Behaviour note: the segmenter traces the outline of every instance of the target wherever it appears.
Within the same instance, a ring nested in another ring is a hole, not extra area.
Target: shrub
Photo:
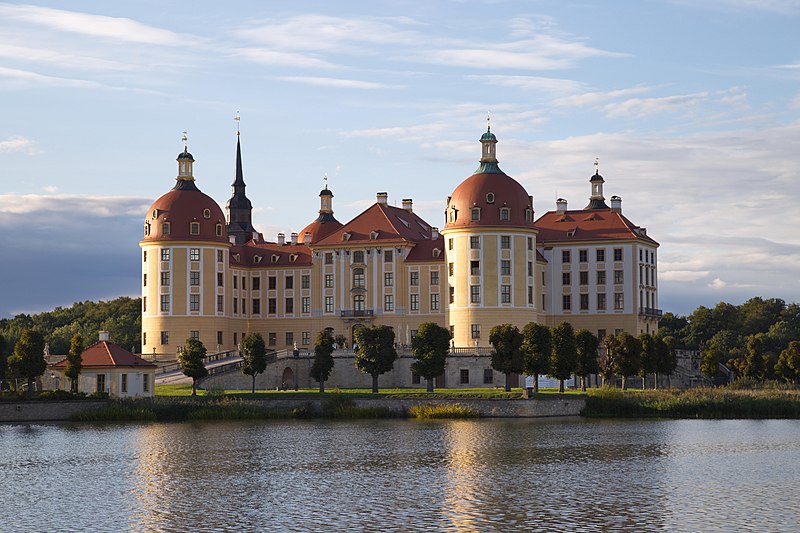
[[[459,404],[450,404],[438,405],[426,404],[422,405],[412,406],[409,410],[409,415],[418,419],[475,418],[480,417],[479,410]]]

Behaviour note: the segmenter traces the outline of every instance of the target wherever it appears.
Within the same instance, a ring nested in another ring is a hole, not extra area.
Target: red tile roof
[[[413,247],[406,258],[406,262],[444,262],[445,258],[444,249],[444,238],[441,236],[434,240],[420,241]],[[438,250],[438,256],[434,255],[435,250]]]
[[[308,246],[300,244],[294,245],[251,241],[243,245],[232,247],[230,251],[230,265],[234,267],[279,267],[312,266],[311,250]]]
[[[100,341],[92,345],[82,352],[81,356],[83,368],[96,368],[117,367],[140,368],[155,368],[156,365],[141,358],[135,355],[116,344],[108,341]],[[66,365],[66,359],[64,359],[53,365],[54,368],[64,368]]]
[[[522,185],[505,173],[476,173],[463,181],[453,192],[448,202],[448,221],[444,228],[495,226],[529,228],[533,226],[532,220],[528,222],[526,211],[530,210],[532,216],[532,199]],[[471,212],[472,208],[480,208],[480,220],[472,221]],[[501,220],[500,215],[501,208],[509,208],[509,220]],[[458,212],[457,221],[451,221],[449,215],[453,207]]]
[[[619,212],[609,209],[575,210],[566,211],[563,215],[553,211],[547,212],[534,223],[539,230],[538,240],[539,244],[605,240],[611,241],[622,240],[640,240],[658,246],[657,242],[645,234],[644,229],[634,224]]]
[[[414,213],[406,210],[380,203],[376,203],[352,220],[326,237],[316,242],[314,246],[327,246],[347,244],[380,245],[390,243],[412,243],[431,240],[432,227]],[[346,239],[342,236],[346,234],[350,235]],[[374,240],[371,236],[376,231]]]

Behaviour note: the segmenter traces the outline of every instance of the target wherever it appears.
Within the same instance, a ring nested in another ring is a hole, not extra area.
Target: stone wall
[[[77,412],[98,409],[107,405],[108,401],[64,401],[58,402],[52,401],[30,402],[0,402],[0,422],[25,422],[48,421],[59,421],[68,420],[70,416]]]

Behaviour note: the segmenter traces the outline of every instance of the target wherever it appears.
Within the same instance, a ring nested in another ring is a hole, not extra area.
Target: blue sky
[[[187,130],[199,188],[225,205],[234,171],[236,112],[240,112],[244,170],[256,226],[269,239],[298,230],[316,217],[324,174],[328,174],[337,218],[345,222],[373,202],[377,191],[388,191],[390,203],[413,197],[416,212],[440,227],[445,199],[477,166],[480,137],[490,110],[502,168],[534,194],[537,216],[553,208],[559,195],[578,208],[586,204],[595,157],[599,158],[607,195],[621,195],[625,214],[661,243],[659,260],[660,308],[682,314],[723,300],[737,304],[754,295],[800,301],[800,157],[800,1],[746,0],[591,2],[584,1],[162,2],[86,2],[0,3],[0,317],[49,309],[76,301],[139,294],[139,240],[147,206],[173,186],[182,130]]]

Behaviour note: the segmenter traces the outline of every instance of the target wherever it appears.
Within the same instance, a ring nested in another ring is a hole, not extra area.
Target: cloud
[[[0,227],[16,224],[20,215],[55,218],[59,218],[65,215],[69,216],[110,218],[127,216],[143,218],[153,199],[122,196],[106,196],[63,194],[49,194],[45,195],[8,193],[0,195]]]
[[[13,153],[20,152],[29,155],[36,155],[42,152],[37,146],[35,142],[22,136],[17,136],[4,140],[0,141],[0,153]]]
[[[3,67],[0,67],[0,87],[9,88],[18,88],[21,86],[34,86],[86,88],[99,88],[103,86],[96,82],[87,80],[75,79],[44,75],[33,72]]]
[[[78,55],[60,50],[13,45],[0,43],[0,56],[9,59],[26,63],[35,62],[52,64],[62,68],[85,70],[129,70],[131,66],[117,61],[84,55]]]
[[[659,275],[659,277],[662,281],[691,282],[707,277],[710,273],[707,271],[687,271],[689,270],[666,271],[662,270]]]
[[[585,87],[584,83],[574,80],[533,76],[511,75],[468,75],[467,79],[484,82],[493,85],[509,87],[555,94],[574,93],[584,89]]]
[[[315,57],[298,53],[272,50],[260,48],[248,47],[242,47],[231,50],[231,55],[238,56],[258,63],[281,66],[286,66],[298,68],[308,68],[312,69],[317,68],[328,69],[339,68],[337,65]]]
[[[602,91],[586,92],[579,94],[575,94],[555,99],[552,103],[556,106],[563,107],[576,107],[597,105],[608,101],[653,91],[653,87],[643,86],[637,86],[629,88],[607,91]]]
[[[709,96],[709,92],[702,92],[693,94],[641,99],[642,98],[635,98],[629,99],[623,102],[607,104],[604,108],[607,116],[613,118],[639,118],[659,113],[670,112],[679,112],[694,108],[696,108],[707,101]]]
[[[306,76],[280,76],[275,79],[283,81],[326,87],[345,88],[368,90],[394,88],[392,86],[380,83],[359,80]]]
[[[720,290],[726,287],[727,283],[720,278],[718,277],[708,284],[709,287],[716,290]]]
[[[788,15],[797,15],[800,11],[800,7],[796,0],[706,0],[700,3],[689,0],[673,0],[674,3],[685,5],[695,8],[713,9],[729,11],[732,10],[740,12],[759,11],[764,11]]]

